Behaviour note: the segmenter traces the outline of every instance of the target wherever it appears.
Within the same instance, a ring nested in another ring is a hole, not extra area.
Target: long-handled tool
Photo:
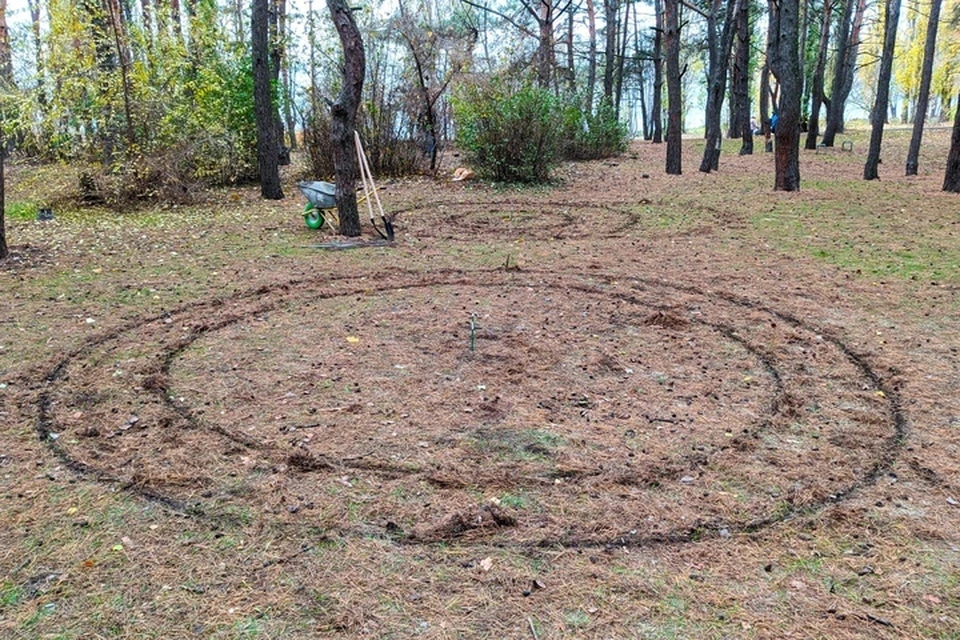
[[[395,236],[392,223],[388,220],[384,212],[369,166],[358,131],[354,131],[355,143],[358,159],[363,187],[371,224],[380,237],[389,241],[393,241]],[[384,226],[385,232],[381,232],[375,222],[374,213],[371,198],[371,194],[376,202],[377,208]]]

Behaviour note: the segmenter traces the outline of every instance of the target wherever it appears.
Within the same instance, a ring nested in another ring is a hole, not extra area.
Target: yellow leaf
[[[359,343],[360,339],[358,337],[354,336],[347,336],[346,341],[353,344]]]

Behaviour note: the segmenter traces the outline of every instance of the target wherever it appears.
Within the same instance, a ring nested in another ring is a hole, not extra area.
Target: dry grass
[[[800,194],[772,193],[771,156],[723,156],[718,175],[695,173],[699,141],[687,141],[686,176],[661,176],[662,148],[639,144],[617,161],[564,166],[554,187],[528,190],[423,180],[388,184],[384,202],[396,215],[397,245],[337,252],[317,251],[296,199],[264,204],[252,189],[217,192],[207,204],[118,214],[56,208],[53,223],[32,221],[29,202],[70,202],[68,183],[45,194],[33,168],[18,168],[8,198],[18,213],[7,221],[15,259],[0,270],[0,507],[0,636],[14,638],[290,638],[339,637],[528,638],[951,638],[960,630],[960,454],[957,356],[960,200],[939,190],[947,131],[929,131],[919,178],[900,178],[907,134],[888,131],[882,182],[861,182],[864,134],[854,132],[854,152],[803,153]]]

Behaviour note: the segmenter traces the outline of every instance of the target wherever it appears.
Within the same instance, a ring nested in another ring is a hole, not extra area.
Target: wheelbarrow
[[[297,183],[298,188],[308,201],[304,210],[305,225],[311,229],[320,229],[326,224],[336,231],[339,225],[336,208],[336,185],[325,181],[302,181]]]
[[[320,229],[326,224],[335,232],[339,232],[339,221],[336,205],[336,185],[325,181],[301,181],[296,184],[308,201],[304,211],[305,224],[312,229]],[[359,135],[354,131],[355,144],[360,166],[360,174],[364,195],[356,200],[358,204],[366,201],[372,227],[382,239],[391,242],[395,239],[392,223],[385,215]],[[370,197],[376,202],[384,228],[383,232],[377,227]]]

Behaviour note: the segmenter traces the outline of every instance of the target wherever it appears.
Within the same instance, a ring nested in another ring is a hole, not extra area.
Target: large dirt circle
[[[306,521],[325,531],[386,536],[409,543],[446,541],[533,545],[608,545],[690,540],[757,528],[843,498],[890,466],[904,433],[897,398],[859,357],[837,340],[798,319],[750,300],[673,283],[592,274],[494,270],[325,280],[318,277],[186,306],[172,313],[136,321],[90,342],[51,370],[41,402],[40,432],[75,469],[198,515],[247,518],[257,512],[276,522]]]

